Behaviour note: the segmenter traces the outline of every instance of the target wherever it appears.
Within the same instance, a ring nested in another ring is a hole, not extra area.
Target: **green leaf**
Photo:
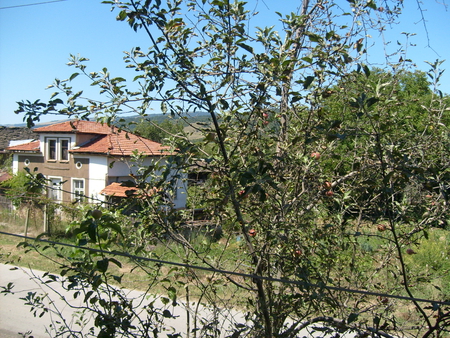
[[[229,105],[227,101],[223,99],[220,99],[219,102],[223,110],[225,110],[229,108]]]
[[[94,292],[94,291],[91,290],[86,293],[86,294],[83,302],[85,303],[87,302]]]
[[[70,76],[69,81],[71,81],[76,78],[79,74],[80,73],[75,72],[77,73],[74,73]]]
[[[308,87],[311,85],[314,80],[314,76],[307,76],[303,84],[304,89],[310,88]]]
[[[292,97],[291,102],[292,103],[294,103],[301,100],[302,98],[302,96],[296,95]]]
[[[107,222],[109,223],[102,225],[106,228],[108,228],[112,229],[118,233],[122,235],[122,233],[121,229],[120,224],[119,224],[115,222]]]
[[[123,21],[127,18],[127,14],[125,10],[122,10],[118,15],[116,18],[117,21]]]
[[[176,298],[176,289],[173,287],[169,287],[167,290],[169,298],[173,300],[177,299]]]
[[[313,42],[320,42],[322,39],[322,37],[318,35],[313,33],[308,33],[310,34],[307,34],[309,38],[310,41]]]
[[[237,43],[237,45],[244,49],[253,54],[253,48],[250,46],[243,43]]]
[[[122,268],[122,266],[121,262],[117,260],[114,258],[109,258],[109,261],[113,263],[120,268]]]
[[[349,324],[357,320],[359,315],[356,313],[351,313],[348,318],[347,320],[347,324]]]
[[[372,98],[369,98],[366,102],[367,107],[369,107],[378,102],[379,100],[379,99],[375,97],[370,97]]]
[[[93,242],[96,242],[97,240],[97,225],[93,222],[89,224],[88,229],[87,231],[90,238]]]
[[[368,66],[364,64],[363,66],[363,70],[367,78],[370,76],[371,72]]]
[[[96,264],[99,271],[103,273],[107,271],[109,264],[109,259],[107,258],[105,258],[96,262],[98,263]]]
[[[163,316],[166,318],[172,318],[172,315],[170,311],[166,309],[166,310],[163,311]]]

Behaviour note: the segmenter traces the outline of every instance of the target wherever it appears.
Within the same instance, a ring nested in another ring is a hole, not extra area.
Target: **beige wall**
[[[26,167],[25,162],[27,159],[31,162],[27,166],[32,173],[36,167],[37,169],[37,173],[42,173],[45,177],[49,178],[53,177],[62,179],[62,198],[63,202],[72,202],[73,197],[70,193],[72,190],[72,179],[85,179],[84,188],[86,195],[89,190],[89,158],[81,158],[70,155],[69,161],[57,161],[44,163],[44,158],[42,156],[18,155],[19,163],[19,171],[22,171]]]

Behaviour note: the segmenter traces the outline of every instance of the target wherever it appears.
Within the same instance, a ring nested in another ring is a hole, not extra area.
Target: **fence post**
[[[25,236],[26,238],[28,234],[29,222],[30,208],[31,210],[30,204],[29,206],[28,204],[27,209],[25,224]],[[27,240],[25,237],[25,241]]]
[[[47,208],[47,204],[44,205],[43,220],[44,224],[43,225],[43,232],[48,235],[50,235],[49,221],[48,218]]]

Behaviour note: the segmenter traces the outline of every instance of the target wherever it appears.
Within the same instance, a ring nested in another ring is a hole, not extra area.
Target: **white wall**
[[[14,175],[18,173],[19,164],[18,160],[19,154],[15,153],[13,154],[13,158],[12,171]]]
[[[106,180],[108,173],[108,159],[104,156],[91,156],[89,163],[89,190],[87,194],[88,196],[102,200],[106,199],[104,196],[100,195],[100,191],[106,186]]]
[[[166,159],[157,159],[149,157],[143,159],[139,165],[134,165],[128,161],[123,162],[118,159],[108,159],[108,175],[114,177],[120,177],[124,179],[128,179],[132,180],[131,174],[135,175],[139,175],[139,167],[146,168],[157,163],[158,166],[162,166],[166,164]],[[186,206],[187,192],[187,175],[183,174],[181,178],[177,182],[177,193],[176,198],[173,202],[175,208],[183,208]],[[152,174],[156,176],[161,175],[161,171],[158,170]],[[147,180],[147,181],[151,181],[151,175]],[[110,166],[113,161],[114,163],[110,169]]]

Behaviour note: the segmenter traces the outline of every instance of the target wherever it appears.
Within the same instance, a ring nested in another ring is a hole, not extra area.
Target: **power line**
[[[48,1],[36,3],[27,4],[19,5],[10,6],[4,7],[0,7],[0,11],[2,9],[8,9],[22,7],[32,6],[36,5],[40,5],[52,3],[66,1],[68,0],[51,0],[53,1]]]
[[[439,301],[395,295],[385,294],[371,291],[351,289],[342,287],[338,287],[321,284],[315,284],[307,282],[268,277],[261,276],[213,268],[182,263],[138,256],[118,251],[106,251],[99,249],[85,247],[72,244],[58,242],[32,237],[0,231],[0,234],[51,244],[86,250],[92,252],[113,255],[166,265],[170,265],[192,269],[205,271],[227,275],[231,275],[241,277],[255,279],[272,282],[276,282],[314,288],[320,288],[332,291],[336,291],[388,298],[434,304],[439,305],[450,305],[450,301]]]

